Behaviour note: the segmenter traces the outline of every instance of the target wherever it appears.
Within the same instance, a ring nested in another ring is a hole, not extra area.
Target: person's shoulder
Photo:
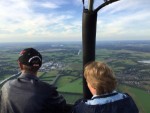
[[[43,81],[39,80],[38,82],[39,84],[44,86],[47,87],[53,87],[53,85]]]
[[[131,103],[135,103],[132,97],[133,96],[131,96],[127,93],[122,93],[127,97],[125,99]]]
[[[56,90],[58,88],[53,85],[45,82],[44,82],[40,80],[39,79],[38,85],[39,83],[39,87],[40,87],[47,90]]]
[[[121,92],[117,92],[120,97],[121,97],[120,101],[125,102],[126,101],[131,102],[129,101],[133,102],[132,101],[134,102],[132,98],[133,97],[128,94],[129,93]]]
[[[119,94],[120,94],[124,97],[122,98],[128,99],[132,99],[132,95],[131,97],[130,94],[122,92],[119,92]]]
[[[74,104],[74,106],[78,105],[78,104],[87,102],[87,99],[85,99],[81,98],[81,99],[76,100]]]
[[[9,84],[14,82],[15,80],[16,82],[16,79],[13,79],[6,81],[3,85],[2,87],[8,86]]]
[[[99,113],[100,112],[102,107],[99,106],[101,105],[88,105],[87,102],[88,101],[92,99],[80,99],[76,101],[73,107],[72,112],[73,113],[85,113],[83,112],[90,113]]]
[[[7,88],[10,88],[12,83],[13,83],[17,80],[15,79],[11,79],[13,80],[9,80],[5,82],[2,86],[1,90],[3,90]]]
[[[91,106],[85,103],[89,100],[87,99],[80,98],[82,99],[80,99],[79,99],[75,102],[73,106],[74,110],[76,109],[77,110],[82,111],[84,109],[88,109],[89,107],[87,106]]]
[[[132,113],[139,113],[138,107],[137,106],[135,102],[134,101],[134,100],[130,94],[126,93],[120,93],[124,95],[124,99],[123,99],[118,103],[118,107],[120,104],[120,106],[124,106],[123,109],[124,107],[124,111],[129,111],[127,112],[131,111],[130,112],[132,111]]]

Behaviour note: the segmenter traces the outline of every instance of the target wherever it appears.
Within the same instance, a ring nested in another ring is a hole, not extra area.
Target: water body
[[[79,56],[81,51],[81,50],[79,50],[78,53]]]
[[[143,61],[138,61],[139,63],[143,63],[150,64],[150,60],[141,60]]]

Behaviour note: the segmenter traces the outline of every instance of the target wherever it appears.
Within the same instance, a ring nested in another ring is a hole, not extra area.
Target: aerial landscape
[[[83,88],[84,84],[83,73],[84,62],[83,58],[84,54],[84,45],[94,45],[95,53],[92,51],[95,55],[95,60],[107,63],[112,69],[117,79],[117,91],[128,93],[134,100],[139,109],[139,113],[150,113],[150,36],[150,6],[149,8],[150,0],[140,1],[142,0],[68,0],[70,1],[63,0],[59,1],[55,0],[0,0],[0,73],[0,88],[9,80],[16,79],[21,73],[18,67],[18,59],[20,51],[25,48],[29,48],[31,47],[37,49],[42,55],[42,65],[39,70],[37,75],[39,79],[49,84],[56,86],[59,93],[64,96],[68,105],[72,106],[78,99],[83,98],[84,93]],[[87,21],[89,16],[94,17],[94,21],[90,18],[91,21]],[[98,12],[94,10],[101,6]],[[96,18],[92,15],[96,15]],[[92,49],[88,48],[87,50]]]
[[[1,43],[0,46],[0,77],[1,87],[4,80],[17,78],[19,72],[17,64],[17,59],[19,55],[20,50],[27,47],[31,47],[35,48],[39,50],[43,56],[43,64],[38,73],[38,76],[41,80],[53,85],[57,86],[58,90],[66,99],[68,104],[73,104],[77,99],[82,98],[82,79],[83,75],[82,52],[82,47],[81,42],[68,42],[70,43],[64,42],[46,43]],[[110,65],[114,72],[117,78],[118,84],[118,90],[128,93],[133,97],[136,103],[140,109],[140,113],[146,113],[150,112],[148,104],[150,100],[150,69],[149,71],[150,65],[150,41],[103,41],[101,42],[97,42],[96,47],[96,60],[105,62]]]

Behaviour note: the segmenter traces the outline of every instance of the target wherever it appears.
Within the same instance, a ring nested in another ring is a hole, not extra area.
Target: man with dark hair
[[[37,72],[41,66],[42,64],[42,57],[40,53],[36,50],[32,48],[29,48],[25,49],[20,52],[20,56],[18,60],[18,64],[20,68],[22,73],[17,79],[11,80],[5,83],[1,90],[1,94],[0,101],[1,99],[0,106],[0,113],[62,113],[66,104],[66,102],[64,98],[58,94],[55,87],[39,80],[37,76]]]

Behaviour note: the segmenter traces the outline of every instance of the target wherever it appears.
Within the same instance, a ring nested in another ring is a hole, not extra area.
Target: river
[[[137,62],[142,63],[150,64],[150,60],[142,60]]]

